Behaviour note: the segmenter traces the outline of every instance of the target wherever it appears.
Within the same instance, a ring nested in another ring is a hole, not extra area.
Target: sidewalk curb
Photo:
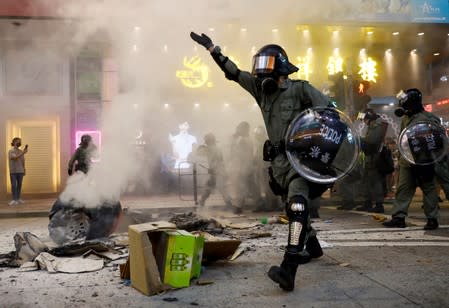
[[[24,218],[41,217],[48,217],[49,212],[47,211],[39,211],[37,212],[20,212],[4,213],[0,213],[0,219],[20,218]]]

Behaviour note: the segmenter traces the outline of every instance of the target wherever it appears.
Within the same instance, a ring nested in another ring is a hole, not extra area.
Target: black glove
[[[71,176],[73,172],[71,168],[69,169],[68,170],[68,175]]]
[[[201,36],[191,31],[190,36],[194,41],[203,46],[208,50],[210,47],[214,46],[213,42],[212,41],[208,36],[203,33],[202,32]]]

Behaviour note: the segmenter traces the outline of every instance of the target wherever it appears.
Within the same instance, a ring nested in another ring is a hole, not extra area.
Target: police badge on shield
[[[302,176],[308,180],[316,183],[325,184],[329,184],[334,182],[348,174],[354,167],[358,158],[360,147],[359,137],[355,136],[351,121],[345,114],[337,109],[330,107],[315,107],[306,110],[299,114],[291,123],[286,134],[286,150],[288,159],[296,171]]]
[[[448,142],[446,130],[443,126],[432,122],[418,122],[405,128],[401,133],[399,137],[399,150],[402,156],[410,163],[414,165],[428,165],[436,163],[440,160],[447,154],[448,146]]]

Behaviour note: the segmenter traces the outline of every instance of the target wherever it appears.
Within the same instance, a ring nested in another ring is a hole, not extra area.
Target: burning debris
[[[107,237],[113,232],[118,223],[122,210],[120,202],[105,202],[101,205],[97,207],[91,208],[81,205],[75,201],[69,202],[64,202],[59,199],[54,203],[49,215],[50,222],[48,226],[49,234],[53,241],[59,245],[70,242],[74,240],[88,240]]]
[[[223,233],[224,228],[219,222],[214,219],[210,218],[203,218],[192,212],[187,213],[175,215],[168,221],[175,224],[178,229],[189,231],[202,231],[207,232],[213,234],[219,234]]]

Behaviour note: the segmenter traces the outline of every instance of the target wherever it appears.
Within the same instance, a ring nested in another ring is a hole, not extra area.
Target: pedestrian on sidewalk
[[[23,178],[25,175],[25,155],[28,151],[28,145],[25,145],[23,152],[20,148],[21,146],[21,138],[16,137],[12,139],[11,146],[13,147],[8,151],[9,167],[10,177],[11,183],[12,199],[9,203],[10,206],[25,203],[21,198],[21,193]]]
[[[408,214],[408,209],[418,186],[423,192],[423,206],[425,214],[427,218],[427,223],[423,229],[430,230],[438,228],[438,198],[436,190],[435,177],[435,168],[434,164],[428,165],[412,165],[401,155],[399,162],[399,181],[393,205],[392,219],[383,223],[383,226],[393,228],[406,228],[405,218]],[[403,118],[401,124],[401,131],[419,122],[426,122],[440,125],[440,119],[433,114],[425,111],[422,102],[422,94],[420,90],[412,88],[398,94],[399,104],[399,108],[395,110],[395,115]]]

